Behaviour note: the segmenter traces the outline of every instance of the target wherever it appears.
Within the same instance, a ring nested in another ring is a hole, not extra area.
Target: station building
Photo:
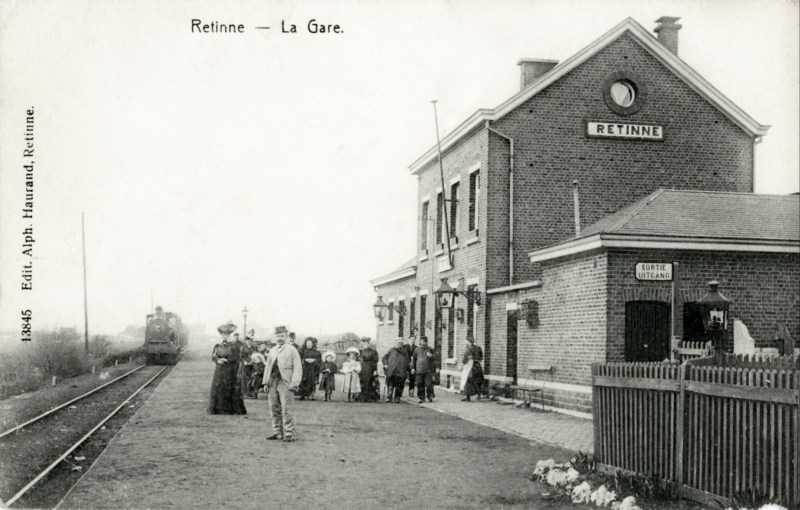
[[[800,196],[753,195],[755,149],[768,130],[724,96],[678,56],[678,18],[661,17],[653,35],[632,19],[626,19],[566,61],[532,58],[520,59],[521,90],[498,107],[478,110],[441,140],[443,180],[437,147],[432,147],[409,167],[418,180],[418,233],[414,256],[390,273],[370,281],[389,308],[377,325],[378,352],[387,352],[396,337],[426,336],[438,355],[442,386],[458,383],[458,366],[468,334],[484,349],[484,369],[491,382],[543,388],[544,401],[567,412],[587,413],[591,408],[591,362],[656,360],[668,357],[672,344],[670,315],[674,277],[679,312],[674,334],[687,340],[698,334],[696,301],[706,292],[708,280],[719,280],[721,290],[731,301],[730,315],[746,323],[758,346],[771,346],[777,322],[784,323],[793,339],[800,336]],[[443,279],[459,291],[453,310],[439,310],[434,296]],[[733,342],[729,330],[724,342]]]

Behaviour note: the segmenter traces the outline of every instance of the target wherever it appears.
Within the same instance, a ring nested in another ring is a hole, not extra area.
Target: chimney
[[[660,43],[676,55],[678,55],[678,32],[683,26],[675,23],[681,18],[675,17],[662,16],[655,22],[659,24],[654,30]]]
[[[578,190],[579,181],[575,180],[571,182],[573,190],[574,213],[575,233],[576,237],[580,236],[581,228],[580,216],[579,193],[579,188]]]
[[[517,65],[519,65],[521,73],[520,72],[521,81],[520,79],[521,90],[526,88],[537,79],[546,74],[558,64],[558,60],[523,58],[518,61]]]

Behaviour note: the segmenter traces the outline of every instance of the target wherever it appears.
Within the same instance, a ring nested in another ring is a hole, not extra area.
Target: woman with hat
[[[241,391],[241,385],[237,376],[241,354],[239,345],[235,342],[229,342],[229,337],[237,327],[231,321],[217,328],[222,338],[222,342],[215,345],[212,354],[212,361],[216,362],[216,367],[212,382],[208,410],[208,414],[224,414],[245,415],[246,411]]]
[[[371,345],[371,339],[367,337],[362,337],[362,343],[363,347],[360,353],[361,368],[360,383],[362,393],[360,397],[360,401],[367,402],[375,402],[379,399],[378,368],[380,359],[378,353]]]
[[[354,347],[350,347],[346,351],[348,355],[349,359],[345,361],[342,367],[342,371],[344,374],[344,379],[342,391],[347,394],[347,401],[350,402],[354,397],[358,397],[361,391],[361,388],[359,376],[362,370],[361,364],[358,360],[359,353],[358,349]]]
[[[312,337],[306,338],[303,346],[300,351],[300,356],[303,361],[302,366],[302,377],[298,392],[299,399],[304,401],[306,397],[313,401],[321,363],[322,364],[320,352],[315,347],[316,339]]]

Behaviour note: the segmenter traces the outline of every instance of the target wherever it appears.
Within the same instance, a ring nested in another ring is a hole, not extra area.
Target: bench
[[[543,391],[553,369],[552,365],[541,363],[535,363],[529,365],[526,367],[528,375],[525,380],[525,384],[521,385],[511,385],[510,388],[516,397],[517,392],[521,392],[523,403],[519,406],[526,406],[531,410],[533,406],[533,394],[540,392],[542,409],[544,409],[544,400]],[[546,375],[544,382],[541,388],[531,388],[526,385],[531,376],[538,373],[545,373]]]

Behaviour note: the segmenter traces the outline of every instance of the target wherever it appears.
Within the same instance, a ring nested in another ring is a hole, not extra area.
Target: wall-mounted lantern
[[[445,309],[452,309],[457,296],[462,295],[467,296],[470,291],[460,291],[449,285],[446,278],[442,278],[442,282],[435,292],[437,300],[437,307]],[[479,306],[482,304],[482,296],[481,292],[474,288],[472,291],[473,303]],[[463,310],[460,311],[463,315]]]
[[[382,322],[388,310],[392,310],[400,316],[405,316],[407,311],[403,302],[398,306],[394,305],[394,303],[389,303],[388,305],[383,301],[380,295],[377,300],[373,306],[374,315],[376,319],[380,322]]]
[[[449,285],[446,278],[442,278],[440,287],[435,290],[437,302],[440,309],[452,309],[456,297],[458,293],[457,290]]]

